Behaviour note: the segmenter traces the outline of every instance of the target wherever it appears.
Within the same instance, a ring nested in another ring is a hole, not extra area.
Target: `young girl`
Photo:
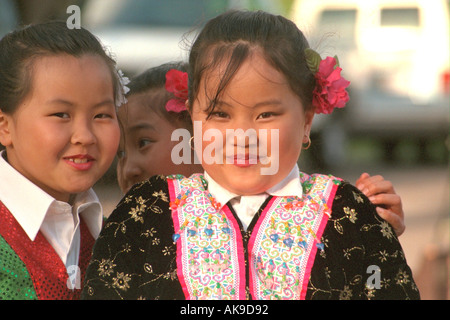
[[[110,217],[96,243],[82,296],[88,299],[388,299],[418,299],[419,295],[400,245],[391,227],[378,217],[371,202],[354,187],[338,178],[316,174],[311,176],[299,171],[296,163],[303,145],[309,143],[309,134],[314,112],[330,112],[333,107],[343,107],[348,97],[341,89],[346,86],[332,58],[321,61],[309,51],[307,42],[295,25],[282,17],[260,12],[231,11],[221,15],[207,23],[193,45],[190,55],[189,108],[194,124],[201,124],[201,131],[195,131],[194,146],[206,172],[190,176],[154,177],[133,187]],[[227,130],[253,130],[257,137],[234,137],[230,140]],[[279,169],[269,174],[264,170],[275,165]]]
[[[81,292],[80,288],[89,259],[94,241],[100,232],[103,218],[101,206],[95,193],[91,188],[110,166],[116,154],[120,133],[116,113],[116,105],[123,101],[124,95],[120,76],[115,68],[115,63],[104,51],[101,45],[93,35],[84,29],[69,30],[65,23],[50,22],[31,26],[10,33],[0,41],[0,142],[5,148],[0,157],[0,299],[77,299]]]
[[[172,150],[178,142],[170,140],[173,131],[181,128],[187,130],[192,134],[192,122],[185,106],[187,98],[187,83],[180,83],[178,88],[170,84],[174,75],[186,76],[187,64],[180,62],[168,63],[147,70],[132,80],[128,86],[130,90],[127,96],[128,102],[119,108],[118,117],[121,128],[121,141],[119,145],[117,166],[116,168],[119,186],[125,195],[133,185],[156,175],[167,175],[177,173],[186,176],[203,171],[201,165],[193,163],[189,164],[184,163],[176,164],[171,159]],[[402,234],[405,228],[401,199],[395,192],[391,183],[379,175],[372,176],[364,172],[356,182],[356,186],[376,205],[376,209],[380,216],[392,225],[398,236]]]
[[[187,64],[179,62],[180,63],[168,63],[147,70],[132,80],[128,86],[130,90],[127,96],[128,102],[119,109],[118,116],[122,134],[118,152],[117,175],[119,185],[124,194],[135,184],[158,174],[165,175],[177,173],[187,176],[202,171],[201,165],[197,164],[181,163],[176,165],[171,158],[171,151],[179,142],[171,140],[172,131],[182,128],[192,132],[192,123],[185,105],[185,101],[177,101],[176,97],[165,88],[167,74],[175,71],[182,72],[187,71]],[[171,101],[181,103],[181,107],[171,109],[165,106]]]

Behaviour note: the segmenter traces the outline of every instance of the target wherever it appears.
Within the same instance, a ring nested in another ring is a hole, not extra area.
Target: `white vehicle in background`
[[[291,19],[304,31],[312,46],[323,56],[338,54],[344,77],[350,81],[350,104],[346,109],[334,111],[340,120],[332,125],[326,122],[333,119],[319,119],[320,131],[329,135],[323,138],[325,158],[332,162],[343,162],[342,145],[348,135],[370,136],[381,140],[388,146],[403,138],[414,139],[423,147],[429,141],[436,139],[445,139],[449,132],[449,56],[449,0],[294,0]]]
[[[230,8],[259,8],[274,12],[278,12],[282,10],[277,1],[257,0],[87,0],[82,10],[82,25],[94,33],[112,52],[116,57],[119,67],[128,75],[134,75],[146,69],[163,63],[180,60],[187,60],[189,46],[200,26],[213,17]]]

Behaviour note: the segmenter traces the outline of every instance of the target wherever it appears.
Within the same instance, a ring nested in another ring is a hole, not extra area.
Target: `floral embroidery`
[[[348,207],[344,207],[344,213],[345,213],[347,218],[348,218],[350,222],[355,223],[357,218],[357,214],[355,210],[356,209],[351,209]]]
[[[113,271],[113,270],[116,265],[117,264],[114,264],[112,260],[108,259],[102,259],[100,263],[99,262],[98,272],[99,270],[99,275],[103,277],[105,276],[109,276]]]
[[[386,221],[382,221],[381,224],[381,232],[385,238],[392,239],[394,235],[390,226]]]
[[[162,201],[169,202],[167,195],[162,191],[157,192],[155,191],[152,195],[153,197],[160,198]]]
[[[116,277],[113,278],[113,287],[123,290],[125,290],[125,291],[130,288],[129,283],[129,282],[131,279],[128,274],[123,273],[125,272],[119,272],[121,273],[117,273]]]

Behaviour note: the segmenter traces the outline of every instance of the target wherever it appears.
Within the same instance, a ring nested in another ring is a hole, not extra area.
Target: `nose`
[[[258,133],[257,128],[253,127],[250,122],[244,120],[236,121],[232,127],[231,130],[227,130],[226,138],[227,144],[240,148],[244,148],[252,146],[257,144],[258,137]]]
[[[74,144],[88,145],[95,144],[97,141],[96,135],[93,130],[92,126],[90,125],[88,121],[79,121],[75,122],[73,129],[71,140],[71,143]]]

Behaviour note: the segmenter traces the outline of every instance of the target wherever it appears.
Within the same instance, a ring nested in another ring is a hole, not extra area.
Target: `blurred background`
[[[260,9],[283,15],[293,20],[305,34],[311,46],[324,57],[338,55],[344,77],[351,81],[349,105],[344,109],[337,110],[330,116],[316,118],[313,126],[312,147],[303,153],[299,165],[303,171],[329,173],[346,179],[354,183],[361,173],[380,174],[392,182],[396,191],[402,198],[407,231],[399,238],[423,299],[450,299],[449,250],[450,213],[449,136],[450,93],[449,54],[449,0],[195,0],[0,0],[0,37],[19,26],[53,19],[66,20],[74,13],[66,10],[71,5],[77,5],[81,10],[81,25],[96,34],[114,57],[127,76],[131,77],[150,67],[170,61],[187,59],[189,46],[202,24],[210,18],[230,8]],[[114,164],[108,173],[95,187],[108,215],[122,196],[116,182]]]

